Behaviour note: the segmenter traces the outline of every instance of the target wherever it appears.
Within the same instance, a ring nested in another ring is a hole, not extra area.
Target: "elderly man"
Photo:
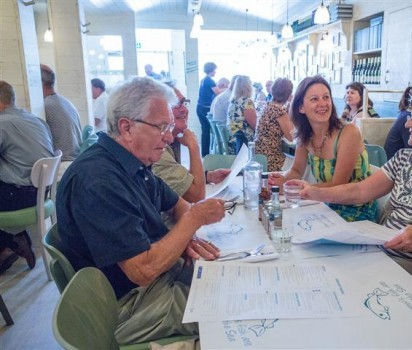
[[[120,311],[116,336],[121,345],[149,340],[176,334],[192,335],[198,332],[197,324],[191,323],[181,324],[193,272],[191,258],[212,260],[219,256],[219,250],[209,243],[195,237],[196,231],[203,225],[220,221],[225,215],[224,200],[210,199],[191,205],[175,193],[159,178],[152,174],[151,165],[159,160],[167,145],[173,141],[172,131],[174,127],[173,116],[170,105],[177,102],[172,89],[150,78],[133,78],[117,87],[109,96],[107,114],[108,134],[100,134],[98,142],[77,158],[65,173],[58,188],[57,201],[58,228],[62,238],[63,250],[76,270],[89,266],[95,266],[103,271],[111,283],[119,300]],[[177,223],[170,231],[162,222],[160,214],[165,211],[172,213]]]
[[[106,119],[106,113],[107,95],[104,81],[97,78],[91,80],[93,103],[93,110],[95,125],[95,133],[102,132],[107,132]]]
[[[265,84],[266,92],[267,90],[266,100],[267,102],[272,101],[272,88],[273,82],[272,80],[268,80]]]
[[[22,209],[36,205],[37,189],[33,187],[30,178],[32,166],[38,159],[53,156],[54,152],[50,130],[45,122],[39,118],[15,106],[15,94],[11,85],[4,81],[0,81],[0,211],[12,211]],[[26,231],[15,234],[10,234],[0,230],[0,273],[8,269],[16,259],[18,255],[25,258],[30,269],[35,266],[36,259],[31,247],[31,240]]]
[[[69,100],[57,93],[54,87],[55,83],[55,74],[51,68],[41,63],[41,74],[46,120],[50,128],[52,135],[55,149],[60,149],[62,152],[62,162],[68,161],[72,161],[76,158],[80,151],[81,137],[81,128],[79,115],[75,107]]]
[[[211,183],[221,183],[231,171],[226,169],[221,169],[205,172],[202,164],[202,160],[198,141],[194,133],[188,129],[188,111],[187,107],[191,100],[186,99],[178,89],[174,88],[175,93],[178,99],[178,103],[172,107],[175,123],[175,127],[173,131],[174,142],[170,145],[166,146],[166,150],[159,161],[153,164],[153,172],[162,179],[178,194],[189,202],[197,202],[205,198],[206,182]],[[189,170],[180,164],[180,144],[185,146],[189,149],[190,166]]]

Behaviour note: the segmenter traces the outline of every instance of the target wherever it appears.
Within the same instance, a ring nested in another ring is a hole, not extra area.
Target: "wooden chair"
[[[117,326],[118,312],[118,305],[114,291],[110,283],[105,276],[98,268],[88,267],[78,271],[71,280],[63,292],[55,309],[52,322],[54,335],[58,343],[65,349],[124,349],[130,350],[135,349],[149,349],[149,341],[131,345],[119,345],[115,337],[115,331]],[[173,336],[153,341],[164,345],[169,344],[179,341],[198,338],[194,336]]]
[[[55,198],[57,182],[57,175],[62,154],[61,150],[57,150],[54,157],[39,159],[33,166],[31,173],[31,181],[33,186],[37,188],[37,199],[36,206],[31,207],[14,211],[0,212],[0,228],[7,232],[15,233],[34,228],[35,230],[39,245],[41,246],[43,236],[46,232],[45,220],[53,215],[55,211]],[[48,278],[51,282],[52,279],[49,266],[48,259],[45,249],[43,247],[42,252],[43,260]],[[46,199],[46,193],[49,187],[50,191]]]

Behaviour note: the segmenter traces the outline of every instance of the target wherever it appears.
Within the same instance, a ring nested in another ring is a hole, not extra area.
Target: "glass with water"
[[[283,186],[285,199],[285,203],[288,208],[295,208],[299,207],[300,203],[300,192],[302,189],[302,185],[300,184],[291,184],[285,183]]]

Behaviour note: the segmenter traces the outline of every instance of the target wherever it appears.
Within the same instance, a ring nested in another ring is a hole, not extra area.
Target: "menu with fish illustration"
[[[356,304],[356,314],[352,317],[326,318],[311,318],[291,319],[271,317],[260,317],[253,320],[237,320],[214,322],[199,322],[201,347],[203,350],[218,349],[357,349],[411,349],[411,337],[407,327],[412,323],[412,280],[411,275],[394,262],[383,252],[359,253],[353,252],[344,256],[317,259],[317,264],[323,264],[351,277],[348,281],[350,285],[343,288],[353,287],[352,292],[349,296]],[[301,245],[294,248],[300,250]]]
[[[293,227],[293,243],[306,243],[310,242],[329,243],[364,244],[382,245],[387,241],[397,235],[397,231],[382,226],[369,221],[346,222],[345,220],[323,203],[302,207],[296,209],[286,209],[283,213],[284,224],[286,223],[289,227]]]

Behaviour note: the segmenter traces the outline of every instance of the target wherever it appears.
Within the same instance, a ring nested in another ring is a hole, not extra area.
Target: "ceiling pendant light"
[[[328,24],[330,21],[330,14],[328,8],[325,6],[324,5],[323,0],[321,2],[321,3],[317,9],[314,16],[314,23],[317,24]]]
[[[47,17],[48,29],[45,31],[44,36],[44,41],[47,42],[53,42],[53,36],[52,32],[50,28],[50,17],[49,10],[48,1],[46,0],[46,9]]]
[[[281,33],[282,37],[282,39],[289,39],[293,38],[294,35],[292,27],[289,25],[288,18],[288,0],[287,2],[287,21],[283,28],[282,29]]]
[[[195,14],[194,19],[193,25],[199,26],[203,26],[204,24],[203,16],[199,13],[201,12],[197,12],[197,14]]]

